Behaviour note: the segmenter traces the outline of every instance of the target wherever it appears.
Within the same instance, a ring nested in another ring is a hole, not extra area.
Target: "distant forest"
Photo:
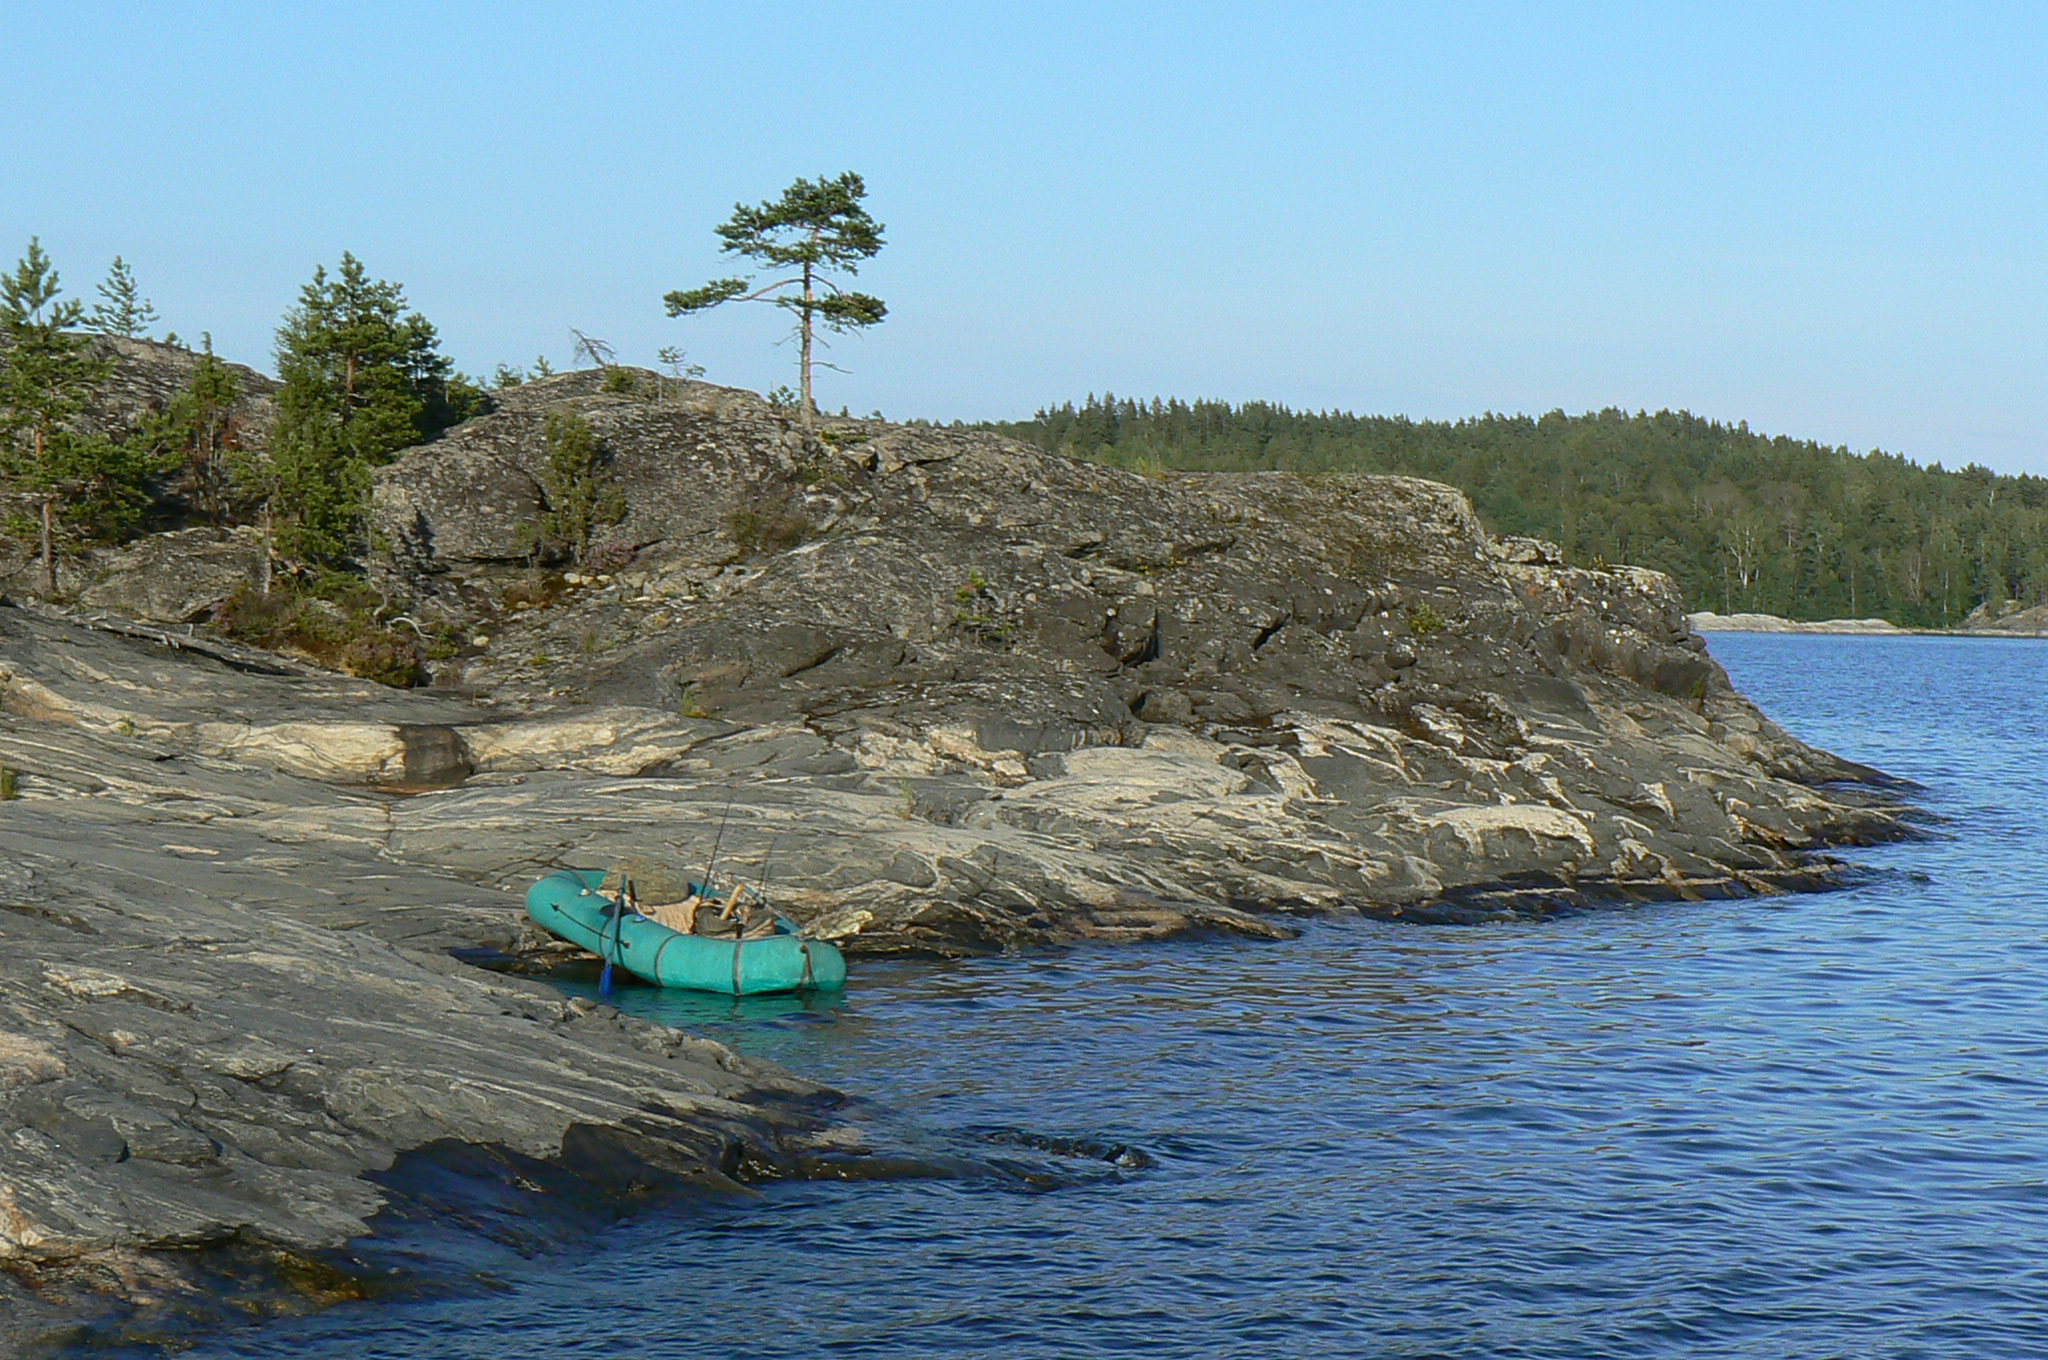
[[[1294,411],[1276,404],[1137,400],[1106,395],[1039,411],[1032,420],[986,426],[1042,447],[1144,471],[1264,469],[1412,474],[1449,483],[1467,491],[1490,530],[1552,540],[1577,564],[1628,563],[1658,568],[1679,579],[1691,608],[1772,613],[1794,618],[1881,617],[1906,626],[1955,626],[1977,605],[2048,602],[2048,478],[1996,474],[1975,464],[1953,472],[1877,451],[1863,455],[1809,441],[1763,435],[1682,412],[1494,415],[1451,422]]]

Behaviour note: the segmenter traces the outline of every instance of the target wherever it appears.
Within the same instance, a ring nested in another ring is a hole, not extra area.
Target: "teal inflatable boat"
[[[599,890],[606,874],[591,870],[557,870],[535,883],[525,896],[528,916],[544,929],[655,985],[739,995],[841,987],[847,974],[843,954],[828,942],[803,938],[791,922],[777,916],[773,935],[747,940],[683,934],[620,905]]]

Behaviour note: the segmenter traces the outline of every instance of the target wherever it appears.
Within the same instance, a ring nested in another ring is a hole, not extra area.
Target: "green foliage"
[[[623,521],[627,508],[623,489],[618,483],[610,458],[601,448],[588,422],[573,411],[556,411],[548,414],[544,431],[545,460],[538,479],[545,507],[526,530],[532,552],[550,560],[570,559],[584,564],[595,543],[599,530]]]
[[[1416,604],[1407,611],[1406,618],[1411,632],[1418,637],[1425,637],[1442,630],[1448,624],[1444,617],[1427,601]]]
[[[235,409],[242,392],[234,373],[213,354],[209,338],[185,387],[172,397],[163,409],[145,418],[135,437],[152,462],[169,474],[168,492],[199,518],[224,525],[236,519],[236,468],[248,455],[241,445]]]
[[[319,267],[279,329],[277,358],[283,385],[276,397],[277,417],[266,467],[255,469],[250,491],[265,507],[279,553],[306,564],[338,564],[358,547],[371,470],[478,409],[482,396],[473,384],[452,374],[433,326],[417,312],[408,312],[400,284],[370,278],[352,254],[344,254],[336,276]]]
[[[240,588],[216,609],[214,621],[227,635],[268,649],[294,653],[354,676],[397,687],[417,686],[427,679],[423,655],[429,650],[445,652],[453,649],[433,644],[441,641],[415,628],[404,633],[383,618],[383,603],[354,578],[331,573],[313,573],[281,589],[265,592],[251,585]]]
[[[108,277],[96,287],[101,298],[86,318],[91,329],[104,335],[131,338],[146,337],[149,326],[161,319],[148,299],[141,298],[130,267],[118,254],[112,262]]]
[[[679,381],[700,379],[706,370],[702,364],[687,362],[686,352],[675,346],[665,346],[657,351],[657,358],[671,376]]]
[[[56,592],[56,555],[60,540],[84,537],[115,539],[132,529],[147,501],[144,485],[153,468],[139,446],[117,443],[76,428],[89,393],[110,374],[113,362],[82,337],[69,333],[82,323],[83,307],[77,300],[62,300],[59,274],[35,238],[13,272],[0,277],[0,487],[14,505],[32,507],[41,552],[44,590]]]
[[[0,801],[12,801],[19,798],[19,772],[10,766],[0,765]]]
[[[878,324],[886,317],[886,305],[878,298],[842,287],[833,275],[855,276],[861,263],[880,253],[884,228],[860,205],[866,190],[860,175],[847,171],[836,177],[795,180],[779,199],[752,206],[737,203],[730,219],[716,228],[725,253],[744,256],[771,271],[795,271],[757,286],[753,277],[717,279],[696,289],[671,291],[663,298],[670,317],[692,314],[732,301],[765,301],[794,313],[799,344],[800,412],[808,425],[814,413],[812,374],[815,333],[819,326],[840,333]]]
[[[996,647],[1007,646],[1014,630],[1011,624],[1000,617],[996,599],[980,571],[970,570],[968,580],[954,591],[956,606],[952,626],[985,644]]]
[[[1574,563],[1633,563],[1671,573],[1694,608],[1761,611],[1799,618],[1880,616],[1906,626],[1954,626],[1978,603],[2048,601],[2048,478],[1920,466],[1900,457],[1759,434],[1682,412],[1494,415],[1454,422],[1292,411],[1276,404],[1129,400],[1107,395],[1040,411],[1032,420],[990,427],[1050,449],[1129,467],[1154,459],[1174,469],[1410,474],[1461,486],[1493,530],[1556,541]]]

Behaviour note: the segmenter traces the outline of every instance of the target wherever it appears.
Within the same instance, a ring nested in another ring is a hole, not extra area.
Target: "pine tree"
[[[545,507],[538,519],[527,526],[523,535],[538,556],[568,557],[584,565],[599,529],[622,521],[627,509],[623,490],[617,483],[610,459],[600,447],[588,422],[574,412],[550,412],[543,431],[547,459],[538,477]]]
[[[193,511],[219,525],[231,519],[235,497],[235,459],[240,450],[235,412],[242,390],[233,372],[214,355],[209,335],[202,338],[202,353],[185,388],[173,396],[162,411],[145,420],[139,437],[174,476],[173,489]]]
[[[277,361],[283,385],[275,396],[277,415],[265,466],[245,469],[244,479],[277,552],[293,563],[336,566],[356,547],[373,469],[474,411],[477,393],[439,352],[436,329],[417,311],[409,312],[400,284],[369,278],[357,258],[345,252],[336,276],[319,267],[278,331]]]
[[[663,299],[671,317],[703,311],[729,301],[767,301],[796,313],[800,379],[799,406],[806,431],[815,426],[812,374],[816,326],[842,332],[878,324],[887,314],[881,299],[840,287],[831,274],[856,275],[861,262],[875,256],[883,246],[882,228],[860,204],[866,192],[861,176],[848,171],[835,178],[797,179],[778,200],[753,206],[737,204],[730,220],[716,228],[726,253],[744,255],[771,269],[797,271],[756,288],[752,278],[721,278],[696,289],[671,291]]]
[[[59,275],[34,237],[13,273],[0,276],[0,427],[0,471],[14,498],[36,506],[44,591],[57,592],[56,545],[62,522],[89,517],[95,509],[132,503],[141,479],[125,449],[71,428],[89,394],[111,371],[111,360],[96,354],[87,340],[67,332],[79,325],[84,311],[77,300],[62,300]]]
[[[102,301],[95,305],[86,319],[90,329],[104,335],[128,338],[145,338],[149,326],[161,319],[148,299],[141,298],[130,267],[118,254],[113,260],[108,277],[96,287]]]

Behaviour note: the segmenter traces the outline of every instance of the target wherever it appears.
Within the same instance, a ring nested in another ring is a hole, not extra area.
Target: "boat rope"
[[[619,896],[612,902],[611,921],[613,928],[613,942],[611,954],[604,953],[604,939],[602,927],[599,933],[600,955],[605,961],[600,977],[599,990],[601,996],[610,996],[614,956],[622,956],[621,942],[623,922],[628,900],[636,897],[630,877],[622,880]]]
[[[732,988],[735,996],[741,995],[741,954],[745,943],[744,932],[744,923],[742,923],[740,934],[735,940],[733,946]]]
[[[802,978],[799,987],[806,988],[814,985],[813,962],[811,953],[808,948],[808,942],[799,940],[799,949],[804,961]]]

